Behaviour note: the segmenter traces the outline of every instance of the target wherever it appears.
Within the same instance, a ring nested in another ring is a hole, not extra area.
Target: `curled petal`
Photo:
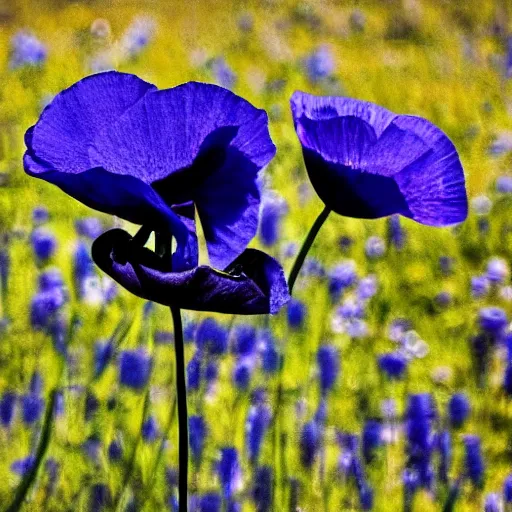
[[[289,299],[288,288],[283,270],[277,261],[264,253],[253,249],[247,249],[222,272],[207,266],[201,266],[182,272],[172,272],[169,264],[148,249],[134,244],[131,236],[123,230],[115,229],[103,234],[93,242],[92,251],[93,259],[102,270],[132,293],[138,296],[161,304],[194,310],[234,314],[275,314]]]
[[[310,179],[319,196],[330,209],[342,215],[359,218],[377,218],[394,214],[401,214],[427,225],[444,226],[460,222],[466,218],[468,209],[463,169],[454,145],[442,131],[427,120],[412,116],[398,115],[371,103],[348,98],[318,97],[298,92],[292,96],[291,105],[296,131],[303,148],[304,159]]]

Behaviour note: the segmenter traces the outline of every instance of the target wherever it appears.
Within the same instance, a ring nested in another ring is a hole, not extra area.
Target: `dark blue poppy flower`
[[[134,389],[142,389],[148,381],[151,373],[152,363],[151,357],[143,350],[128,350],[121,353],[119,361],[119,379],[121,384]]]
[[[407,369],[407,360],[402,354],[398,353],[389,353],[378,356],[378,362],[379,368],[388,378],[393,379],[398,379],[402,378],[404,374]]]
[[[110,461],[115,462],[116,462],[122,459],[123,453],[122,447],[119,441],[115,440],[113,440],[110,444],[108,448],[108,456]]]
[[[207,428],[205,420],[202,416],[191,416],[189,419],[189,441],[192,458],[197,467],[201,463],[204,446],[207,433]]]
[[[226,328],[220,324],[213,318],[207,317],[198,327],[196,333],[196,343],[198,350],[202,353],[210,355],[221,355],[227,352],[228,346],[228,332]]]
[[[373,420],[367,420],[364,425],[361,438],[362,444],[362,452],[365,463],[370,463],[374,459],[376,451],[382,444],[382,425],[379,421]]]
[[[254,481],[252,495],[256,509],[256,512],[270,512],[272,505],[272,495],[273,475],[272,468],[268,466],[263,466],[258,468],[254,475]]]
[[[9,427],[12,422],[14,416],[16,401],[17,397],[15,393],[6,390],[3,394],[0,400],[0,421],[1,425],[5,427]]]
[[[482,488],[484,479],[484,463],[481,451],[480,438],[475,435],[464,435],[465,457],[465,474],[475,487]]]
[[[158,424],[154,416],[150,416],[142,425],[141,433],[143,440],[149,443],[156,441],[159,435],[159,429]]]
[[[469,415],[471,410],[470,403],[468,397],[463,393],[456,393],[451,396],[448,405],[448,415],[449,421],[452,427],[459,428],[463,426]]]
[[[333,388],[339,373],[340,367],[340,357],[338,351],[334,346],[324,345],[319,348],[317,354],[317,361],[319,373],[320,391],[324,395]]]
[[[300,440],[299,444],[300,454],[300,459],[303,466],[308,469],[312,467],[315,461],[320,445],[320,440],[321,436],[319,427],[314,420],[305,424],[300,434]]]
[[[289,302],[287,308],[287,315],[288,325],[293,329],[298,329],[302,328],[304,323],[307,312],[307,308],[305,304],[301,301],[297,299],[293,298]]]
[[[317,97],[301,92],[295,92],[291,99],[291,108],[297,134],[302,146],[305,163],[311,181],[317,193],[329,209],[339,214],[350,217],[373,219],[399,213],[426,225],[443,226],[461,222],[466,218],[468,209],[463,170],[455,147],[442,131],[425,119],[413,116],[395,114],[377,105],[368,102],[341,97]]]
[[[239,483],[241,472],[239,464],[237,448],[227,447],[222,449],[221,450],[221,457],[217,466],[217,470],[221,484],[224,498],[230,499]]]
[[[31,393],[26,394],[21,397],[21,403],[22,417],[24,424],[31,425],[37,421],[41,416],[43,412],[44,406],[44,399],[37,394]]]
[[[245,439],[246,449],[250,463],[254,465],[257,463],[263,441],[271,420],[271,412],[269,407],[264,403],[258,403],[251,406],[248,413],[245,426],[246,437]]]
[[[30,455],[26,457],[15,461],[11,464],[10,468],[12,472],[20,476],[24,476],[27,472],[31,470],[36,460],[35,456]]]
[[[36,124],[27,131],[24,164],[27,173],[53,183],[78,200],[95,209],[173,236],[178,244],[174,259],[174,269],[178,271],[190,269],[197,265],[197,238],[195,234],[194,213],[196,208],[202,224],[211,263],[216,268],[224,269],[243,251],[257,231],[260,196],[258,182],[259,172],[276,153],[268,133],[266,113],[229,91],[213,85],[192,82],[170,89],[159,91],[152,85],[132,75],[112,71],[86,77],[57,95],[44,111]]]

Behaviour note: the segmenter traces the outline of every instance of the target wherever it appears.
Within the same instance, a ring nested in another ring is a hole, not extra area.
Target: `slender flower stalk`
[[[174,328],[176,371],[176,383],[177,397],[179,441],[179,479],[178,486],[179,508],[180,512],[187,512],[188,508],[188,500],[187,496],[188,482],[188,454],[189,448],[187,400],[183,328],[180,307],[172,306],[170,307]],[[172,259],[172,240],[164,240],[159,233],[155,233],[155,245],[156,253],[162,257]]]
[[[331,210],[326,206],[321,212],[313,224],[297,256],[289,275],[288,282],[290,295],[292,294],[294,285],[308,253],[321,227],[329,215]]]

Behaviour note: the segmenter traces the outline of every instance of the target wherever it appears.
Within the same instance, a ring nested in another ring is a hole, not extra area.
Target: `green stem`
[[[294,285],[308,253],[321,227],[329,215],[331,210],[326,206],[321,212],[313,224],[297,256],[289,275],[288,282],[290,294],[292,294]]]
[[[48,448],[50,441],[53,422],[56,397],[56,388],[51,392],[48,405],[46,409],[45,418],[40,440],[35,457],[35,462],[23,478],[19,486],[17,487],[14,498],[11,504],[6,510],[6,512],[18,512],[21,508],[30,488],[35,480],[40,466]]]

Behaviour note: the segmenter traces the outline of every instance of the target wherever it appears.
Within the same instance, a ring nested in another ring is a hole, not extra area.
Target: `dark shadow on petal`
[[[304,158],[310,179],[317,193],[327,207],[341,215],[351,217],[373,219],[383,217],[394,214],[411,215],[405,198],[397,184],[393,178],[352,169],[346,166],[325,161],[320,155],[313,151],[303,148]]]
[[[122,230],[116,229],[102,234],[92,245],[92,257],[100,268],[130,292],[142,298],[169,306],[175,306],[186,309],[234,314],[261,314],[276,313],[289,299],[288,289],[284,273],[278,262],[262,252],[249,248],[227,268],[225,272],[218,271],[207,266],[201,266],[182,272],[169,272],[169,266],[148,249],[134,246],[130,235]]]

